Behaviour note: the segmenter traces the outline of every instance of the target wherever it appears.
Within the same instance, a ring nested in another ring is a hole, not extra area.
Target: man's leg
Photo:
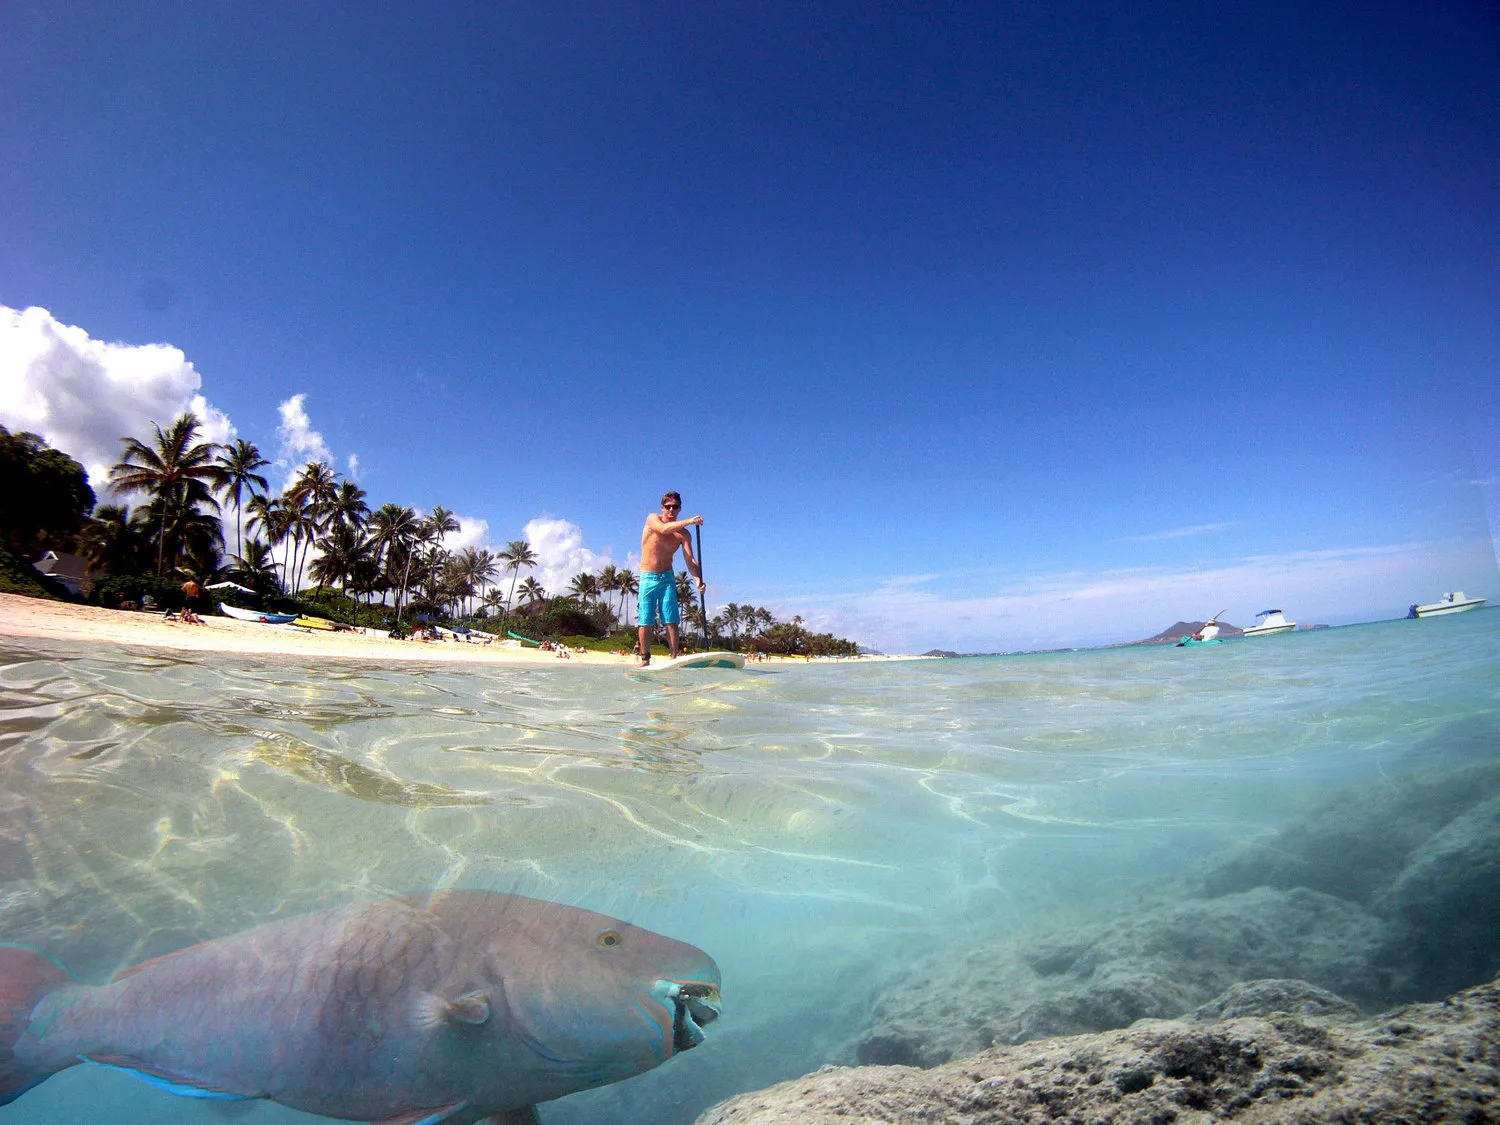
[[[639,667],[649,664],[651,654],[652,628],[646,625],[639,625],[638,630],[638,643],[640,656]]]
[[[666,625],[671,659],[675,659],[680,655],[679,642],[679,630],[678,625],[670,623]]]

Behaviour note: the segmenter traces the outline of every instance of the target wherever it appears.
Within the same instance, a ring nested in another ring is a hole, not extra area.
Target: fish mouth
[[[721,1014],[722,1002],[718,986],[703,982],[686,982],[658,980],[654,990],[662,999],[671,1001],[673,1012],[672,1042],[674,1053],[690,1050],[705,1040],[702,1026],[712,1022]]]

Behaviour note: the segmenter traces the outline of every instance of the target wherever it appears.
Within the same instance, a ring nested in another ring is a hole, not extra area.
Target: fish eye
[[[600,947],[608,948],[616,946],[620,944],[623,939],[617,930],[609,929],[598,934],[596,941]]]

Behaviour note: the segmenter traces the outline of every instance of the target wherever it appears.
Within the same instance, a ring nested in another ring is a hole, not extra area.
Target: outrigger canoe
[[[298,615],[290,613],[279,613],[248,610],[219,603],[218,608],[222,614],[233,619],[276,625],[291,623],[295,621]]]

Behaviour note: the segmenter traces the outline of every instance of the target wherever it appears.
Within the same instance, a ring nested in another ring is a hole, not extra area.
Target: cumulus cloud
[[[780,618],[801,614],[810,629],[835,633],[887,651],[924,651],[937,647],[962,651],[1009,651],[1125,642],[1150,636],[1179,620],[1200,620],[1223,610],[1227,620],[1244,627],[1264,608],[1282,608],[1300,624],[1339,624],[1399,616],[1410,602],[1460,587],[1472,593],[1499,593],[1494,551],[1487,539],[1474,538],[1256,556],[1202,569],[1159,567],[1048,574],[1025,579],[983,596],[947,597],[929,581],[897,578],[864,592],[806,595],[769,602],[768,606]]]
[[[478,549],[486,546],[488,542],[488,521],[482,518],[465,516],[454,514],[459,526],[458,531],[449,533],[443,537],[442,546],[448,551],[459,551],[472,547]]]
[[[202,440],[224,443],[236,437],[236,429],[225,414],[211,405],[201,393],[202,378],[180,349],[164,344],[129,345],[96,340],[81,328],[60,323],[48,310],[34,307],[21,311],[0,305],[0,422],[12,430],[30,430],[83,464],[97,492],[105,492],[109,467],[121,457],[121,437],[130,436],[150,441],[152,421],[166,428],[177,415],[190,410],[202,421]]]
[[[278,409],[281,420],[276,431],[280,444],[275,461],[276,466],[289,475],[296,472],[309,462],[321,462],[332,465],[334,458],[322,434],[314,429],[305,407],[307,395],[303,393],[295,395],[279,404]]]
[[[538,560],[537,568],[523,573],[522,577],[534,576],[550,595],[564,594],[575,575],[585,572],[597,573],[604,565],[616,564],[610,552],[598,553],[584,546],[582,529],[576,524],[557,518],[542,516],[529,521],[525,526],[523,536],[529,543]]]

